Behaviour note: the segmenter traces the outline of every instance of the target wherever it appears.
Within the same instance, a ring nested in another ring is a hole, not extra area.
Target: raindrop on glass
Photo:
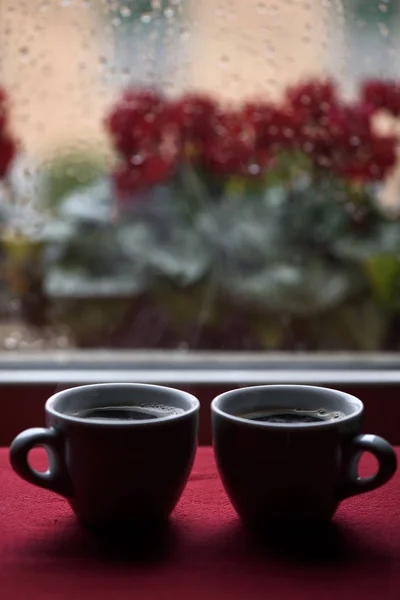
[[[143,155],[141,154],[135,154],[131,159],[131,163],[136,166],[140,165],[143,163],[144,159]]]
[[[21,46],[19,49],[19,51],[21,62],[28,62],[30,50],[28,46]]]
[[[265,3],[266,2],[259,2],[257,5],[257,12],[260,14],[265,14],[267,11],[267,7]]]
[[[69,343],[68,337],[65,335],[61,335],[57,337],[56,342],[57,346],[61,348],[65,348],[68,347]]]
[[[19,344],[19,340],[17,336],[15,335],[10,335],[4,339],[4,344],[5,348],[9,350],[13,350],[17,348]]]
[[[140,19],[143,24],[147,24],[151,23],[152,19],[152,15],[150,12],[146,12],[141,15]]]
[[[251,175],[256,175],[260,174],[261,170],[259,165],[255,163],[249,165],[248,170]]]
[[[183,41],[187,41],[191,36],[191,34],[189,30],[182,28],[180,32],[180,39]]]
[[[132,10],[127,6],[122,6],[120,9],[120,15],[124,18],[129,18],[132,14]]]
[[[386,24],[382,22],[379,22],[378,24],[378,28],[383,38],[384,37],[388,37],[389,35],[389,30]]]
[[[174,9],[170,7],[166,8],[165,7],[164,14],[165,18],[170,19],[171,19],[174,17],[175,13]]]

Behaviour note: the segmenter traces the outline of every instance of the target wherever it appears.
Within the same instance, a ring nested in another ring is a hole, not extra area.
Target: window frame
[[[0,353],[0,385],[61,385],[107,382],[140,382],[157,384],[184,385],[247,385],[289,383],[324,385],[400,385],[400,355],[393,353],[362,354],[358,353],[314,353],[214,352],[145,351],[81,350]]]

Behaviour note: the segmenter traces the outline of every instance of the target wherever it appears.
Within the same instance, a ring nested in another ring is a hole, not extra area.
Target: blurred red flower
[[[244,115],[255,131],[257,150],[268,148],[270,150],[292,149],[298,147],[300,143],[299,137],[301,132],[302,122],[301,116],[290,111],[286,108],[278,108],[273,105],[266,103],[259,102],[246,104],[244,108]]]
[[[212,126],[213,121],[220,110],[216,102],[212,99],[205,95],[197,94],[187,94],[181,99],[171,105],[169,112],[172,119],[176,122],[180,129],[182,137],[185,141],[196,145],[203,142],[209,131]]]
[[[4,178],[15,156],[17,149],[17,144],[8,131],[7,95],[4,89],[0,88],[0,178]]]
[[[369,80],[363,83],[361,91],[361,95],[363,102],[375,110],[385,110],[394,116],[400,116],[400,83],[392,81]]]
[[[331,112],[329,116],[329,127],[333,152],[333,167],[341,174],[351,179],[356,179],[360,181],[377,180],[382,179],[395,164],[396,160],[396,154],[397,140],[395,136],[385,136],[374,133],[372,125],[373,110],[370,106],[363,104],[356,104],[342,107]]]
[[[174,170],[172,164],[167,162],[158,156],[152,156],[145,159],[140,166],[135,166],[128,164],[124,164],[115,170],[112,176],[117,191],[119,196],[122,200],[133,192],[139,189],[165,182],[173,176]]]
[[[153,150],[163,144],[164,138],[174,138],[177,147],[179,142],[177,125],[172,119],[166,102],[162,96],[151,90],[138,91],[128,90],[106,118],[105,125],[111,135],[115,148],[121,155],[129,160],[137,153],[140,154],[144,151]]]
[[[310,157],[315,171],[323,169],[346,178],[360,182],[383,179],[396,162],[397,138],[376,133],[373,128],[373,119],[377,106],[390,105],[392,112],[400,111],[395,102],[399,88],[373,81],[365,85],[362,102],[349,105],[340,100],[333,82],[314,79],[289,87],[280,105],[261,101],[248,103],[238,110],[223,110],[217,102],[206,95],[188,94],[170,103],[161,95],[151,90],[128,90],[107,117],[106,126],[121,158],[121,165],[113,175],[115,184],[121,196],[131,194],[141,188],[165,182],[173,178],[181,162],[186,161],[201,165],[207,173],[223,176],[261,177],[269,169],[280,152],[302,151]]]
[[[169,178],[173,172],[180,157],[181,139],[178,125],[172,118],[168,105],[162,96],[151,90],[138,91],[128,90],[106,118],[106,126],[111,135],[115,147],[123,159],[123,165],[116,170],[113,177],[116,187],[122,195],[145,186],[161,183]]]
[[[319,123],[323,124],[324,119],[331,109],[339,104],[336,85],[330,80],[309,79],[309,80],[288,88],[285,95],[285,102],[290,110],[298,117],[302,118],[304,122],[317,124]]]
[[[253,126],[245,117],[243,112],[228,111],[230,112],[215,114],[208,132],[204,140],[204,165],[214,172],[223,175],[251,175],[251,168],[255,159],[255,131]]]

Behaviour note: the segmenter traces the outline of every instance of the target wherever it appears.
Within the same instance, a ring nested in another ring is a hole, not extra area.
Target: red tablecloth
[[[217,475],[211,448],[201,448],[188,486],[163,539],[155,543],[148,538],[118,549],[112,544],[103,542],[77,525],[67,503],[60,497],[25,483],[14,474],[9,466],[7,450],[0,450],[0,599],[5,600],[23,599],[30,600],[124,599],[147,600],[222,600],[249,599],[292,600],[359,599],[400,600],[400,473],[389,483],[379,490],[344,502],[329,530],[318,541],[305,535],[296,549],[283,544],[260,544],[240,524],[223,491]],[[366,459],[361,470],[371,469],[372,462]]]

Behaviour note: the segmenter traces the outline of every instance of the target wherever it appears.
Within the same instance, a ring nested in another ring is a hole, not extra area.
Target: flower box
[[[279,104],[257,99],[238,107],[226,107],[203,95],[190,94],[178,99],[168,99],[152,90],[128,90],[110,111],[105,122],[118,158],[115,168],[87,186],[64,195],[52,209],[54,214],[41,233],[41,289],[46,322],[68,324],[76,345],[142,348],[192,348],[208,350],[340,350],[363,351],[393,350],[399,347],[400,222],[396,213],[383,207],[380,196],[386,179],[396,165],[398,138],[379,129],[381,113],[394,119],[400,114],[400,85],[376,81],[365,82],[356,101],[343,100],[334,82],[313,80],[290,87]]]

